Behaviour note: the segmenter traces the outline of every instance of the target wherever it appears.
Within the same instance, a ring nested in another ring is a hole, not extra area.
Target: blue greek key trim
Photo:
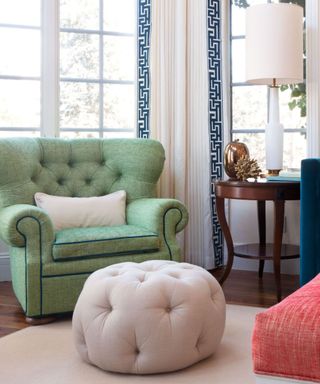
[[[220,0],[208,0],[207,7],[208,37],[208,63],[209,85],[209,131],[210,153],[210,177],[211,181],[223,178],[223,134],[222,111],[222,95],[221,72],[221,47],[220,24],[220,17],[221,13],[220,6]],[[211,197],[212,220],[213,232],[213,243],[215,259],[215,266],[219,266],[223,264],[223,238],[221,228],[217,216],[215,206],[215,195],[213,186],[212,184],[210,193]]]
[[[149,59],[150,43],[151,15],[151,0],[137,0],[138,8],[137,16],[138,14],[137,51],[138,68],[137,81],[137,133],[139,138],[149,138],[150,89]]]

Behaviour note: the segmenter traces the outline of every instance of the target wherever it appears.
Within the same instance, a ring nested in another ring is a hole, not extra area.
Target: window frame
[[[25,80],[38,81],[40,88],[40,116],[39,127],[30,127],[0,126],[0,131],[8,132],[9,136],[11,132],[36,132],[43,137],[58,137],[64,132],[98,132],[99,137],[103,137],[106,132],[133,133],[136,137],[137,129],[137,108],[134,109],[133,127],[125,127],[117,128],[104,126],[104,84],[129,85],[134,85],[134,105],[137,105],[137,68],[135,71],[135,76],[133,80],[109,80],[104,78],[103,58],[104,52],[104,36],[126,36],[133,37],[135,45],[137,47],[137,28],[134,33],[106,31],[104,29],[104,15],[103,10],[104,0],[99,0],[99,29],[94,30],[81,28],[60,28],[60,0],[40,0],[40,26],[34,26],[19,24],[12,24],[0,23],[0,27],[6,28],[36,30],[40,32],[41,49],[40,58],[40,65],[41,71],[40,76],[30,76],[0,75],[0,80]],[[76,78],[64,76],[60,76],[60,59],[59,55],[60,45],[60,32],[67,33],[74,33],[93,34],[99,37],[99,73],[97,79],[85,78]],[[98,127],[90,128],[76,127],[68,128],[60,127],[60,85],[62,82],[67,83],[76,83],[99,84],[99,115],[98,119],[99,123]],[[135,53],[134,62],[137,63],[137,50],[135,49]],[[137,5],[135,9],[137,21]]]

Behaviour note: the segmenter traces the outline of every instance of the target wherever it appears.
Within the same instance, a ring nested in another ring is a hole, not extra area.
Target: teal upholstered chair
[[[302,286],[307,283],[312,279],[320,272],[320,158],[314,158],[312,159],[303,159],[301,165],[301,196],[300,219],[300,280]]]
[[[151,259],[164,259],[180,261],[180,250],[176,240],[176,234],[186,226],[188,218],[186,208],[177,200],[156,198],[156,184],[161,174],[165,158],[163,147],[158,141],[139,139],[81,139],[68,141],[61,139],[19,139],[0,139],[0,237],[10,248],[10,257],[13,286],[15,293],[25,312],[27,317],[41,317],[51,314],[63,313],[72,311],[85,280],[95,270],[116,263],[127,261],[139,262]],[[34,194],[39,191],[52,195],[86,197],[103,195],[123,189],[127,192],[126,226],[67,229],[55,232],[51,221],[46,212],[35,206]],[[121,242],[121,252],[116,244]]]

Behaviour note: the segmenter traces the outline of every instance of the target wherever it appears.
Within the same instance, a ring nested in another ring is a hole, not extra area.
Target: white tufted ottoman
[[[225,320],[225,300],[221,287],[212,275],[202,268],[190,264],[159,260],[140,263],[127,262],[113,265],[95,272],[88,278],[76,305],[73,317],[73,331],[76,348],[84,360],[105,370],[124,373],[147,374],[174,371],[191,365],[213,354],[217,348],[223,335]]]

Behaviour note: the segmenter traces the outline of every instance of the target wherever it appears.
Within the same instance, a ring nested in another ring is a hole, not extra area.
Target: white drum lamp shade
[[[255,5],[248,8],[246,14],[246,82],[253,84],[263,84],[271,86],[270,93],[269,121],[266,130],[266,163],[268,170],[278,170],[282,169],[283,142],[283,128],[279,121],[279,116],[278,85],[300,83],[303,79],[303,11],[302,7],[296,5],[283,3],[278,4],[272,3]]]

